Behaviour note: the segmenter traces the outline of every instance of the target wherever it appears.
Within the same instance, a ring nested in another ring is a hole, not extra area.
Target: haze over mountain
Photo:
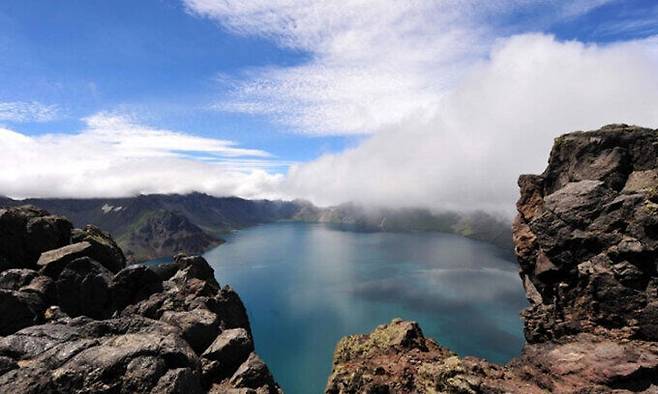
[[[321,206],[352,202],[369,206],[512,211],[517,173],[536,172],[545,166],[544,154],[557,134],[576,129],[593,129],[615,121],[658,128],[658,73],[658,6],[641,0],[398,2],[354,0],[344,2],[183,0],[179,2],[142,1],[138,2],[44,4],[32,1],[7,1],[0,6],[0,146],[4,148],[0,166],[13,170],[0,172],[0,193],[14,197],[123,197],[141,194],[202,192],[217,196],[279,199],[305,198]]]
[[[437,232],[452,233],[491,243],[511,254],[512,249],[510,224],[506,218],[482,212],[474,212],[469,214],[447,211],[437,212],[426,209],[380,209],[349,204],[327,208],[319,208],[308,202],[299,200],[291,201],[249,200],[233,197],[219,198],[199,193],[185,195],[144,195],[135,197],[107,199],[39,199],[17,200],[0,198],[0,207],[11,206],[32,205],[46,209],[51,213],[66,216],[77,226],[92,224],[112,234],[130,262],[134,262],[172,256],[178,253],[201,254],[223,242],[223,237],[235,230],[260,224],[281,221],[293,221],[325,223],[359,231],[412,232]]]

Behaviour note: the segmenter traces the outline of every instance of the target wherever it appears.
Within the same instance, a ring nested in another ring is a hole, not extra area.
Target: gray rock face
[[[251,353],[247,359],[242,363],[238,369],[230,379],[228,383],[237,388],[241,388],[258,389],[262,387],[274,387],[274,380],[267,366],[255,353]]]
[[[48,303],[54,299],[54,284],[49,278],[41,276],[34,270],[26,269],[10,269],[0,273],[0,316],[5,316],[0,321],[0,335],[8,335],[28,326],[39,323],[43,321],[43,313]]]
[[[86,242],[90,244],[90,249],[87,255],[97,261],[111,272],[116,273],[126,266],[126,259],[122,251],[110,235],[102,231],[98,227],[91,225],[87,225],[82,229],[74,229],[72,232],[72,242]]]
[[[0,340],[0,353],[26,366],[13,369],[0,377],[0,389],[29,393],[52,392],[133,392],[148,393],[157,385],[158,381],[172,371],[181,369],[190,374],[191,386],[200,387],[198,377],[200,360],[174,328],[156,321],[138,318],[97,321],[86,318],[77,319],[26,328],[18,333]]]
[[[255,356],[246,311],[237,294],[228,287],[221,288],[207,262],[201,257],[176,256],[175,263],[165,267],[132,266],[125,268],[125,258],[110,236],[91,226],[71,232],[70,222],[34,208],[11,208],[0,212],[0,257],[7,267],[22,266],[15,261],[27,261],[31,267],[41,269],[11,268],[0,271],[0,342],[0,392],[41,393],[180,393],[227,392],[244,389],[275,393],[279,391],[266,366]],[[224,363],[201,356],[222,335],[234,339],[225,344]],[[37,235],[43,238],[34,246],[28,243]],[[243,370],[238,378],[234,376],[239,367]],[[2,235],[9,237],[13,245],[2,239]]]
[[[36,271],[28,269],[10,269],[0,272],[0,289],[13,290],[18,290],[24,286],[29,285],[33,280],[39,276],[39,275]]]
[[[162,292],[163,288],[161,278],[151,269],[144,265],[133,265],[127,267],[120,271],[113,277],[111,286],[113,306],[113,310],[119,311],[123,310],[126,306],[137,303],[146,299],[152,294]]]
[[[224,330],[204,352],[202,356],[206,359],[217,362],[230,371],[236,370],[242,361],[244,361],[254,350],[253,342],[248,332],[242,328]]]
[[[514,231],[522,277],[538,291],[541,300],[532,300],[532,306],[524,313],[527,340],[531,342],[543,341],[578,332],[609,330],[617,335],[654,340],[658,339],[652,327],[655,323],[648,321],[658,286],[656,267],[658,259],[658,199],[655,193],[658,188],[656,180],[658,137],[656,131],[619,125],[592,132],[568,134],[557,139],[546,170],[541,176],[522,176],[519,181],[522,195],[518,203],[519,213],[514,225]]]
[[[79,242],[73,244],[67,245],[60,248],[47,251],[42,253],[37,263],[38,266],[41,273],[55,279],[69,263],[74,260],[79,258],[88,256],[91,250],[91,244],[87,242]]]

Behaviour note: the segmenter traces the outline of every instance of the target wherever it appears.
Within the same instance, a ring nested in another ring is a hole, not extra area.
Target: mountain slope
[[[201,254],[211,248],[225,242],[220,238],[210,235],[194,224],[185,216],[180,213],[160,209],[146,213],[136,222],[130,231],[124,232],[117,242],[127,250],[126,256],[129,261],[140,261],[165,256],[171,256],[179,253],[192,254]]]

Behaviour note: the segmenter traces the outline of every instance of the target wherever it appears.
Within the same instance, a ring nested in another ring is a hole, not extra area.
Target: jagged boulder
[[[44,318],[43,312],[49,304],[55,300],[55,294],[54,283],[49,278],[39,275],[36,271],[28,269],[11,269],[0,272],[0,316],[4,316],[0,321],[0,335],[9,335],[25,327],[42,322]]]
[[[22,291],[4,290],[0,290],[0,315],[3,319],[0,319],[0,335],[9,335],[23,328],[39,323],[43,321],[43,315],[46,305],[42,297],[36,294]]]
[[[109,234],[104,232],[97,227],[92,225],[87,225],[80,229],[74,229],[72,232],[72,242],[86,242],[90,244],[90,249],[87,255],[97,261],[113,273],[117,273],[126,266],[126,259],[122,251]]]
[[[61,216],[51,215],[46,211],[30,206],[21,206],[12,208],[0,209],[0,269],[4,270],[10,268],[34,268],[39,257],[42,252],[61,247],[70,243],[72,226],[71,222]]]
[[[514,224],[514,233],[522,276],[528,292],[537,292],[531,299],[531,306],[524,314],[528,342],[540,342],[583,331],[596,332],[603,330],[614,331],[616,335],[656,340],[658,336],[654,328],[656,323],[646,316],[651,316],[658,289],[656,266],[658,259],[658,204],[655,196],[658,142],[658,134],[653,130],[623,125],[612,125],[596,131],[571,133],[558,138],[551,153],[546,171],[540,176],[522,176],[519,181],[521,197],[518,203],[519,214]]]
[[[70,262],[76,259],[89,256],[91,249],[91,244],[87,242],[79,242],[73,244],[67,245],[60,248],[43,252],[37,262],[37,266],[40,273],[56,279],[59,275]]]
[[[220,317],[206,308],[200,307],[186,311],[172,311],[168,310],[163,313],[159,320],[166,322],[179,328],[183,336],[193,349],[198,353],[203,352],[216,338],[220,330]]]
[[[201,390],[198,357],[181,337],[176,329],[164,323],[138,317],[97,321],[82,317],[74,319],[26,328],[16,334],[0,339],[0,355],[14,361],[14,368],[0,376],[0,391],[28,393],[57,392],[123,392],[150,393],[163,379],[169,383],[161,388],[173,386],[182,389],[174,392],[192,392]],[[185,379],[170,377],[166,374],[183,369],[190,375]]]
[[[42,273],[55,279],[68,263],[80,257],[89,257],[95,260],[112,273],[116,273],[125,267],[125,259],[120,251],[115,251],[116,245],[112,239],[105,240],[101,237],[110,237],[105,234],[99,232],[100,235],[96,234],[83,236],[79,234],[73,239],[81,241],[59,248],[43,252],[37,261],[37,265]]]
[[[279,393],[280,391],[276,386],[276,384],[267,366],[256,353],[251,353],[248,358],[244,361],[230,379],[229,382],[230,386],[239,389],[250,389],[257,390],[256,393]]]
[[[250,353],[254,352],[254,347],[252,339],[248,332],[243,328],[227,329],[221,333],[203,353],[203,357],[208,360],[217,362],[229,371],[235,371],[242,361],[246,360]]]
[[[111,291],[112,273],[99,263],[87,257],[82,257],[70,262],[59,275],[56,281],[57,296],[58,304],[64,313],[73,317],[82,315],[98,319],[106,318],[111,316]]]
[[[123,310],[126,306],[138,303],[146,299],[153,294],[162,292],[163,288],[161,278],[151,269],[144,265],[139,264],[129,266],[121,270],[112,279],[111,287],[113,306],[113,310],[118,311]]]

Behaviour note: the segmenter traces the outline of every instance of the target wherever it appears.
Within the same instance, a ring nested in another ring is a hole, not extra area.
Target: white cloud
[[[0,194],[16,197],[100,197],[126,196],[142,193],[180,193],[199,191],[217,195],[236,195],[251,198],[272,197],[283,176],[266,171],[276,167],[286,167],[289,163],[276,161],[265,151],[241,148],[230,141],[195,136],[178,132],[147,127],[124,117],[108,114],[98,114],[86,119],[87,129],[75,134],[50,134],[33,137],[0,127],[0,146],[4,147],[0,159],[0,186]]]
[[[290,126],[299,132],[317,134],[347,134],[374,133],[386,126],[410,117],[422,116],[437,106],[446,90],[457,82],[476,60],[486,56],[497,35],[495,21],[504,20],[512,14],[526,12],[532,29],[539,28],[549,20],[574,17],[603,3],[607,0],[570,1],[566,2],[525,0],[481,1],[475,0],[409,1],[355,0],[329,1],[305,0],[253,0],[248,2],[237,0],[184,0],[185,4],[193,13],[214,19],[236,34],[265,36],[284,46],[308,52],[310,60],[297,66],[281,68],[277,67],[254,70],[235,92],[216,105],[218,109],[266,116]]]
[[[53,105],[47,105],[34,101],[29,102],[17,101],[4,102],[0,101],[0,121],[23,122],[27,122],[31,121],[38,122],[44,122],[53,120],[57,118],[59,110],[57,106]]]
[[[445,95],[428,119],[410,118],[385,128],[358,147],[339,154],[324,156],[310,163],[292,167],[285,185],[289,192],[325,204],[351,200],[387,205],[421,205],[442,208],[475,208],[512,210],[517,195],[516,179],[520,173],[537,173],[543,170],[554,138],[560,134],[579,129],[595,129],[605,124],[623,122],[658,128],[658,37],[640,41],[601,46],[570,42],[559,42],[550,36],[533,34],[516,36],[500,41],[491,52],[490,59],[477,64],[457,86]]]
[[[602,4],[604,0],[570,2],[522,0],[494,2],[468,1],[404,1],[348,0],[344,1],[266,0],[241,1],[185,0],[190,12],[214,19],[235,33],[268,37],[280,45],[307,52],[309,61],[292,67],[251,70],[228,99],[217,104],[220,108],[270,116],[305,133],[373,133],[356,147],[292,167],[285,177],[272,172],[291,163],[279,162],[260,150],[244,149],[232,143],[146,127],[125,118],[102,114],[87,119],[88,129],[79,134],[32,137],[0,129],[0,143],[11,152],[0,157],[0,165],[16,170],[0,174],[0,193],[19,195],[87,196],[200,190],[214,194],[235,194],[247,197],[303,197],[324,205],[353,200],[368,204],[511,210],[517,197],[516,179],[520,173],[542,171],[554,136],[577,129],[593,129],[607,123],[622,122],[658,127],[658,38],[607,45],[588,45],[577,42],[561,42],[546,34],[522,34],[526,31],[538,31],[558,18],[574,18]],[[506,24],[511,20],[525,20],[524,24]]]
[[[255,70],[230,99],[219,104],[220,108],[270,116],[307,133],[374,133],[357,147],[293,167],[282,185],[284,192],[325,204],[353,201],[384,205],[419,205],[440,208],[504,209],[510,212],[517,197],[516,179],[521,172],[542,172],[554,136],[577,129],[593,129],[607,123],[624,122],[658,127],[658,44],[658,38],[608,45],[588,45],[577,42],[560,42],[548,35],[523,33],[541,30],[556,21],[578,17],[608,2],[604,0],[568,1],[402,1],[352,0],[343,2],[294,0],[280,1],[240,1],[186,0],[187,7],[197,14],[214,19],[235,33],[268,37],[281,45],[309,52],[310,60],[294,67]]]

